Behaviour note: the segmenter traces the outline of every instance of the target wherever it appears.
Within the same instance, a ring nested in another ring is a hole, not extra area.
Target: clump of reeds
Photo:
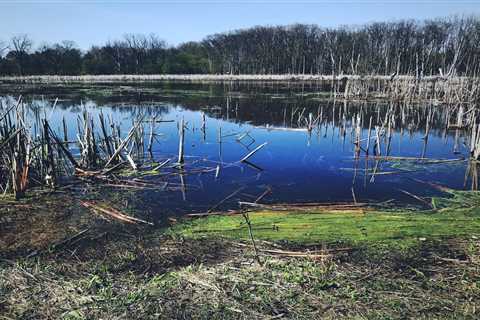
[[[4,182],[1,186],[5,194],[8,190],[12,190],[16,198],[21,197],[27,187],[28,181],[29,170],[32,159],[31,155],[32,151],[32,143],[29,132],[24,123],[24,118],[21,109],[21,97],[15,105],[10,106],[1,114],[0,119],[0,180]]]
[[[63,139],[51,127],[47,117],[31,119],[27,115],[27,108],[20,97],[16,102],[9,105],[0,107],[0,188],[3,193],[13,193],[16,199],[21,198],[29,186],[48,186],[53,188],[58,184],[59,180],[72,175],[94,176],[107,175],[125,163],[129,164],[133,170],[137,169],[137,160],[142,159],[144,154],[144,136],[142,119],[137,119],[126,137],[122,139],[119,126],[111,118],[108,125],[102,113],[96,122],[90,113],[85,112],[77,120],[77,141],[69,141],[67,123],[63,120]],[[36,132],[31,131],[32,126]],[[72,144],[78,147],[72,148]]]
[[[454,103],[474,103],[480,101],[480,80],[476,78],[460,77],[450,77],[434,76],[421,78],[404,76],[397,76],[393,75],[390,77],[372,76],[359,78],[345,77],[345,83],[342,97],[346,99],[373,99],[377,98],[408,102],[417,101],[433,101],[447,104]]]

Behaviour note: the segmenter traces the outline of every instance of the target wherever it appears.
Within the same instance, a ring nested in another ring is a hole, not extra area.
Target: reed
[[[136,121],[126,138],[122,140],[119,133],[121,129],[112,121],[109,131],[104,117],[101,113],[98,120],[93,119],[93,116],[85,111],[77,120],[77,128],[76,141],[69,141],[67,124],[63,120],[63,139],[51,127],[49,120],[45,115],[41,118],[37,112],[33,120],[27,114],[28,107],[23,103],[21,97],[13,104],[0,107],[0,187],[3,194],[13,193],[16,199],[22,198],[29,187],[44,186],[55,188],[60,181],[75,175],[93,175],[108,174],[117,169],[116,165],[127,161],[134,169],[138,168],[136,162],[142,160],[144,149],[143,131],[142,118]],[[71,149],[71,143],[77,146]],[[38,127],[39,134],[34,133]],[[96,128],[101,128],[100,134]],[[133,139],[136,134],[138,139]]]

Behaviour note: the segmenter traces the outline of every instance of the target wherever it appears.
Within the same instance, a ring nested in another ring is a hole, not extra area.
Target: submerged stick
[[[213,206],[208,210],[207,209],[207,213],[209,213],[216,209],[219,206],[237,194],[241,191],[245,189],[245,187],[241,187],[229,195]]]
[[[266,142],[262,144],[257,147],[241,159],[240,162],[243,162],[247,160],[252,156],[258,151],[264,147],[264,146],[268,144],[267,142]]]
[[[357,201],[355,193],[353,186],[351,189],[353,199],[355,206],[357,203]]]
[[[367,141],[366,149],[366,153],[367,157],[369,155],[370,141],[371,137],[372,121],[372,117],[370,117],[369,121],[369,125]]]
[[[260,195],[257,197],[254,203],[258,203],[260,201],[266,196],[272,192],[272,190],[270,186],[268,186],[266,190]]]
[[[166,159],[164,162],[160,163],[157,167],[153,168],[153,171],[157,171],[163,167],[171,161],[171,159]]]
[[[184,133],[185,127],[184,122],[184,118],[181,119],[179,130],[179,143],[178,158],[178,162],[179,164],[183,164],[184,162]]]
[[[432,203],[429,202],[422,198],[407,191],[402,189],[397,189],[401,192],[421,202],[425,204],[431,208],[433,208]]]

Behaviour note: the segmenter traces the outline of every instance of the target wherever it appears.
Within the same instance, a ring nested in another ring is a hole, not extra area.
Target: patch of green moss
[[[454,198],[443,200],[443,209],[434,211],[409,211],[405,210],[385,211],[377,211],[361,213],[351,212],[287,212],[272,212],[268,211],[249,213],[255,238],[276,241],[284,240],[304,244],[313,244],[322,242],[371,243],[394,243],[401,245],[431,239],[454,237],[465,237],[480,236],[480,208],[469,205],[477,203],[480,198],[479,194],[464,193],[456,193]],[[248,228],[242,216],[212,216],[185,222],[173,229],[186,237],[218,236],[239,239],[249,239]],[[459,202],[468,200],[467,206],[460,207]],[[447,207],[447,200],[451,202],[459,207]]]
[[[447,196],[437,197],[432,198],[432,205],[436,208],[440,209],[447,212],[458,211],[474,213],[480,213],[480,191],[461,191],[444,188],[445,189],[441,189],[449,195]]]

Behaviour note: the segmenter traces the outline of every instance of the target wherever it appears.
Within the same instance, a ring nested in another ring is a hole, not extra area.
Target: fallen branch
[[[123,222],[132,224],[141,223],[151,225],[153,226],[153,223],[137,218],[130,216],[127,215],[113,208],[103,208],[92,202],[84,201],[80,201],[81,205],[98,213],[99,212],[103,214]]]
[[[218,211],[212,212],[194,213],[186,214],[183,216],[188,217],[199,217],[216,216],[223,215],[227,216],[232,215],[238,215],[243,213],[243,211],[239,210],[233,210],[229,211]]]
[[[433,208],[432,204],[424,199],[411,193],[407,191],[402,189],[397,189],[401,192],[425,204],[431,208]]]
[[[263,250],[259,250],[263,253],[271,253],[269,254],[291,257],[304,257],[316,259],[323,258],[331,257],[331,254],[315,254],[307,252],[286,251],[282,250],[273,250],[261,249]]]
[[[228,200],[237,194],[245,188],[246,187],[241,187],[232,193],[216,204],[207,211],[207,213],[210,213],[215,209],[226,201]]]
[[[258,146],[253,150],[241,159],[240,162],[243,162],[247,160],[266,145],[267,145],[267,142],[264,143]]]

